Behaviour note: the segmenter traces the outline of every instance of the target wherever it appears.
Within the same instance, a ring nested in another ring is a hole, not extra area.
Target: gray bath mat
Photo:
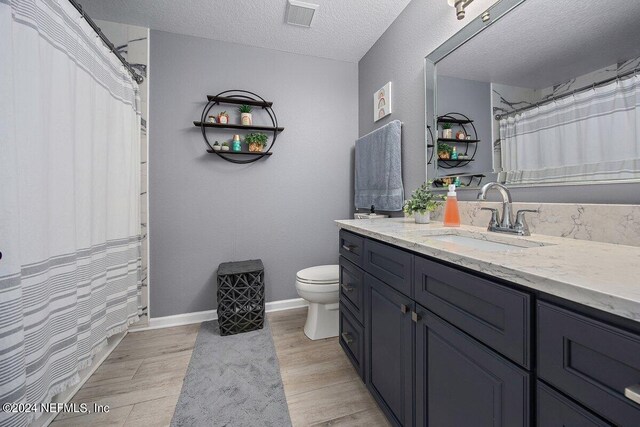
[[[264,329],[230,336],[220,336],[217,321],[209,321],[201,325],[178,402],[170,426],[271,426],[278,427],[291,425],[277,358],[269,324],[265,321]]]

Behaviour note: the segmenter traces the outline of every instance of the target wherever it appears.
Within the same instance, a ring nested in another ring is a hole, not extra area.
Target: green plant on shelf
[[[251,113],[252,109],[253,109],[251,106],[247,105],[241,105],[238,109],[240,113]]]
[[[433,212],[444,198],[443,196],[434,194],[430,191],[432,183],[432,181],[424,183],[412,193],[411,199],[406,200],[403,208],[404,212],[410,215],[416,212],[423,214],[426,212]]]
[[[442,125],[442,129],[452,129],[452,124],[450,123],[443,123]]]
[[[453,151],[453,147],[445,143],[438,143],[438,147],[437,151],[438,153],[438,157],[442,159],[448,159]]]
[[[257,152],[262,151],[267,144],[268,138],[267,134],[261,133],[250,133],[245,136],[245,141],[249,147],[249,151],[253,152]]]

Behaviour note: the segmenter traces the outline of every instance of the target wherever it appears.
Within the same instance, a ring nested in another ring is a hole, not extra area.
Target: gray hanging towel
[[[386,211],[402,211],[404,200],[404,192],[402,180],[401,157],[401,123],[398,119],[358,139],[355,145],[355,207],[369,209],[373,204],[377,210]]]

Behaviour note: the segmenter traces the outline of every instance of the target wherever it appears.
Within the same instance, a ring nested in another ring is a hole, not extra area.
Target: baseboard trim
[[[142,328],[137,328],[129,332],[134,333],[142,331],[179,326],[203,322],[218,319],[217,310],[209,310],[207,311],[195,312],[149,319],[149,326]],[[265,303],[265,312],[273,312],[301,308],[308,306],[308,302],[301,298],[292,299],[269,302]]]

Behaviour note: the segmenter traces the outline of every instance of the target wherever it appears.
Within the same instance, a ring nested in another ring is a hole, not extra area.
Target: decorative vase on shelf
[[[241,124],[244,125],[252,125],[252,114],[250,113],[241,113]]]
[[[421,224],[426,224],[430,223],[430,211],[425,211],[424,213],[416,212],[414,212],[414,218],[416,223]]]
[[[452,129],[450,128],[446,128],[442,130],[442,137],[445,139],[452,139],[453,134],[452,133]]]
[[[250,145],[249,143],[249,151],[252,152],[262,152],[263,150],[263,146],[259,144],[255,143],[251,143]]]
[[[238,135],[234,135],[233,140],[232,146],[232,150],[236,152],[240,152],[242,149],[241,145],[240,136]]]

